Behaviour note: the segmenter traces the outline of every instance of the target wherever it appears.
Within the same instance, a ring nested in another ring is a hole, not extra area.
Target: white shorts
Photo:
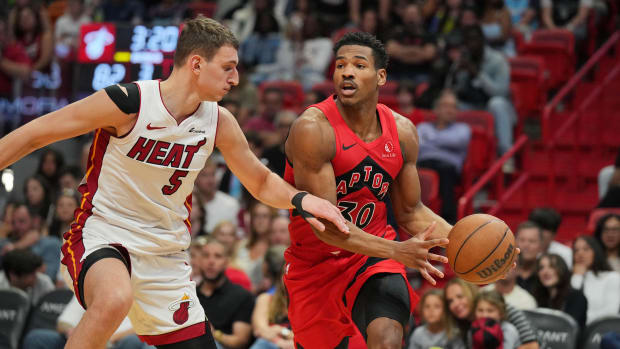
[[[128,315],[136,333],[143,341],[151,345],[162,345],[179,342],[200,336],[205,333],[206,315],[197,297],[195,282],[190,279],[191,271],[190,258],[188,250],[166,255],[139,255],[128,251],[121,244],[105,241],[100,237],[85,233],[80,230],[71,230],[65,236],[65,242],[62,248],[63,255],[62,264],[66,270],[63,274],[70,276],[68,282],[72,287],[78,300],[83,305],[83,281],[88,267],[101,258],[114,257],[124,260],[130,271],[130,278],[134,296],[134,301]]]

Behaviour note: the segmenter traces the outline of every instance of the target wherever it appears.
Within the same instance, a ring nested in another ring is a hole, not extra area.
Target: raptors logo
[[[194,300],[190,299],[188,295],[184,293],[184,296],[179,300],[174,302],[169,306],[169,310],[174,312],[173,315],[173,320],[176,324],[180,325],[184,323],[188,320],[189,315],[188,313],[188,309],[194,306]]]

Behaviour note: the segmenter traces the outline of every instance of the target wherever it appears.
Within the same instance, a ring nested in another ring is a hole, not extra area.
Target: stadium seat
[[[565,30],[539,30],[534,33],[530,42],[524,45],[523,50],[523,55],[533,55],[541,57],[545,63],[545,68],[549,77],[549,88],[556,89],[560,87],[564,83],[574,74],[576,61],[574,47],[575,46],[573,34],[569,31]]]
[[[17,349],[19,344],[20,338],[26,322],[30,306],[30,300],[26,293],[18,289],[10,289],[0,290],[0,335],[7,339],[10,344],[10,349]]]
[[[436,213],[440,213],[441,204],[440,199],[438,194],[439,188],[439,176],[434,170],[422,168],[418,168],[418,173],[420,182],[421,192],[421,199],[424,204]]]
[[[312,90],[315,91],[319,92],[325,95],[326,96],[328,96],[334,93],[334,85],[331,79],[320,83],[316,84],[312,87]]]
[[[620,216],[620,208],[597,208],[592,211],[589,217],[587,227],[587,233],[589,234],[593,234],[595,229],[596,229],[596,225],[599,219],[605,215],[611,213],[619,214]]]
[[[266,88],[276,88],[282,91],[284,95],[284,99],[283,104],[285,109],[291,109],[296,111],[302,108],[304,100],[304,92],[301,84],[297,81],[269,81],[260,84],[259,91],[261,98]]]
[[[606,333],[613,332],[620,333],[620,315],[616,315],[614,316],[608,316],[595,320],[588,325],[587,326],[584,332],[583,341],[580,347],[583,349],[597,349],[601,348],[600,343],[601,343],[601,339]]]
[[[509,59],[510,68],[511,88],[515,85],[518,91],[518,96],[513,95],[513,101],[517,104],[521,105],[521,110],[518,109],[519,115],[529,116],[532,113],[541,111],[546,101],[546,84],[544,70],[545,64],[542,58],[534,56],[519,56]]]
[[[32,310],[30,314],[27,327],[27,332],[34,329],[55,329],[57,320],[60,315],[73,296],[73,292],[68,289],[56,289],[42,296],[37,305]]]
[[[192,18],[200,14],[204,15],[205,17],[212,18],[216,12],[217,6],[217,2],[192,1],[187,4],[188,9],[192,12]]]
[[[573,318],[567,314],[558,310],[543,308],[538,308],[534,310],[522,310],[533,326],[537,329],[537,336],[541,348],[552,349],[576,349],[579,331],[579,327]]]

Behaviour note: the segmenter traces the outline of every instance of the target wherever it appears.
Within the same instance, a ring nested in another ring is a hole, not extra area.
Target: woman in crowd
[[[74,212],[79,205],[80,197],[76,191],[71,189],[65,189],[60,194],[55,201],[54,210],[54,216],[48,230],[48,235],[60,239],[62,239],[63,234],[69,230],[74,218]]]
[[[419,304],[423,325],[416,328],[411,337],[408,349],[425,349],[435,347],[450,349],[465,348],[464,344],[458,335],[457,330],[454,326],[454,324],[448,316],[446,307],[444,301],[443,291],[439,289],[429,289],[422,297]]]
[[[35,228],[40,230],[47,227],[49,222],[47,221],[52,218],[51,195],[48,182],[45,178],[39,175],[34,175],[26,180],[24,183],[24,195],[26,203],[33,217]]]
[[[511,38],[512,26],[510,13],[503,0],[486,0],[484,3],[484,10],[481,19],[481,26],[488,44],[492,47],[504,53],[509,57],[517,55],[516,53],[513,40]]]
[[[573,288],[582,290],[588,302],[587,319],[587,323],[606,315],[614,315],[618,314],[620,307],[620,274],[612,270],[608,263],[603,249],[593,236],[582,235],[575,240],[573,247],[573,274],[571,278],[571,284]]]
[[[260,285],[262,277],[262,265],[269,246],[269,234],[271,223],[274,213],[270,207],[260,202],[254,202],[250,207],[250,212],[249,231],[248,238],[240,241],[233,260],[234,264],[244,271],[251,280],[253,291],[257,291]]]
[[[62,169],[64,165],[64,160],[62,155],[58,152],[52,149],[48,148],[42,155],[39,161],[39,165],[36,174],[41,176],[46,179],[50,187],[54,190],[58,187],[60,174]],[[54,193],[52,193],[52,196],[55,196]]]
[[[607,260],[613,270],[620,273],[620,214],[613,213],[602,216],[598,221],[594,232],[594,236],[604,249],[607,257]]]
[[[49,68],[53,55],[53,35],[51,30],[42,14],[36,10],[34,6],[27,5],[25,6],[16,8],[16,15],[13,30],[16,41],[24,46],[28,55],[33,63],[32,70],[44,70]]]
[[[287,315],[288,313],[287,308],[288,308],[286,291],[282,281],[282,273],[284,266],[283,250],[281,246],[275,246],[269,249],[265,261],[265,265],[269,275],[275,282],[274,286],[262,293],[257,297],[254,310],[252,316],[252,326],[254,335],[257,339],[250,349],[294,349],[293,333],[290,330],[290,326]]]
[[[577,323],[581,328],[585,327],[588,305],[587,301],[583,293],[579,290],[572,288],[570,282],[571,275],[566,263],[563,258],[556,254],[544,254],[537,260],[537,278],[534,290],[534,296],[539,307],[551,308],[563,311],[573,317]]]
[[[192,193],[192,208],[190,216],[190,231],[192,239],[196,238],[197,236],[206,235],[204,228],[206,224],[207,215],[206,214],[204,201],[202,196],[198,190],[194,190]]]
[[[457,278],[452,278],[446,285],[444,295],[444,300],[449,311],[448,313],[451,318],[456,324],[460,332],[461,339],[466,343],[467,341],[467,334],[475,317],[474,302],[478,293],[478,286],[468,283],[461,279]],[[514,325],[519,333],[520,342],[522,343],[520,349],[538,349],[537,338],[534,331],[523,312],[507,304],[506,311],[506,317],[508,321]]]

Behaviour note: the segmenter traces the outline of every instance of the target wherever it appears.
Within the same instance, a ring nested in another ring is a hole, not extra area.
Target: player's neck
[[[372,141],[373,140],[381,135],[381,126],[377,114],[377,99],[371,100],[370,99],[353,105],[345,105],[336,100],[336,104],[341,116],[349,128],[359,137],[366,142]]]
[[[176,120],[179,123],[195,112],[201,102],[200,98],[197,93],[191,90],[192,85],[185,82],[177,75],[173,72],[169,78],[160,82],[161,97],[164,104],[169,111]]]

